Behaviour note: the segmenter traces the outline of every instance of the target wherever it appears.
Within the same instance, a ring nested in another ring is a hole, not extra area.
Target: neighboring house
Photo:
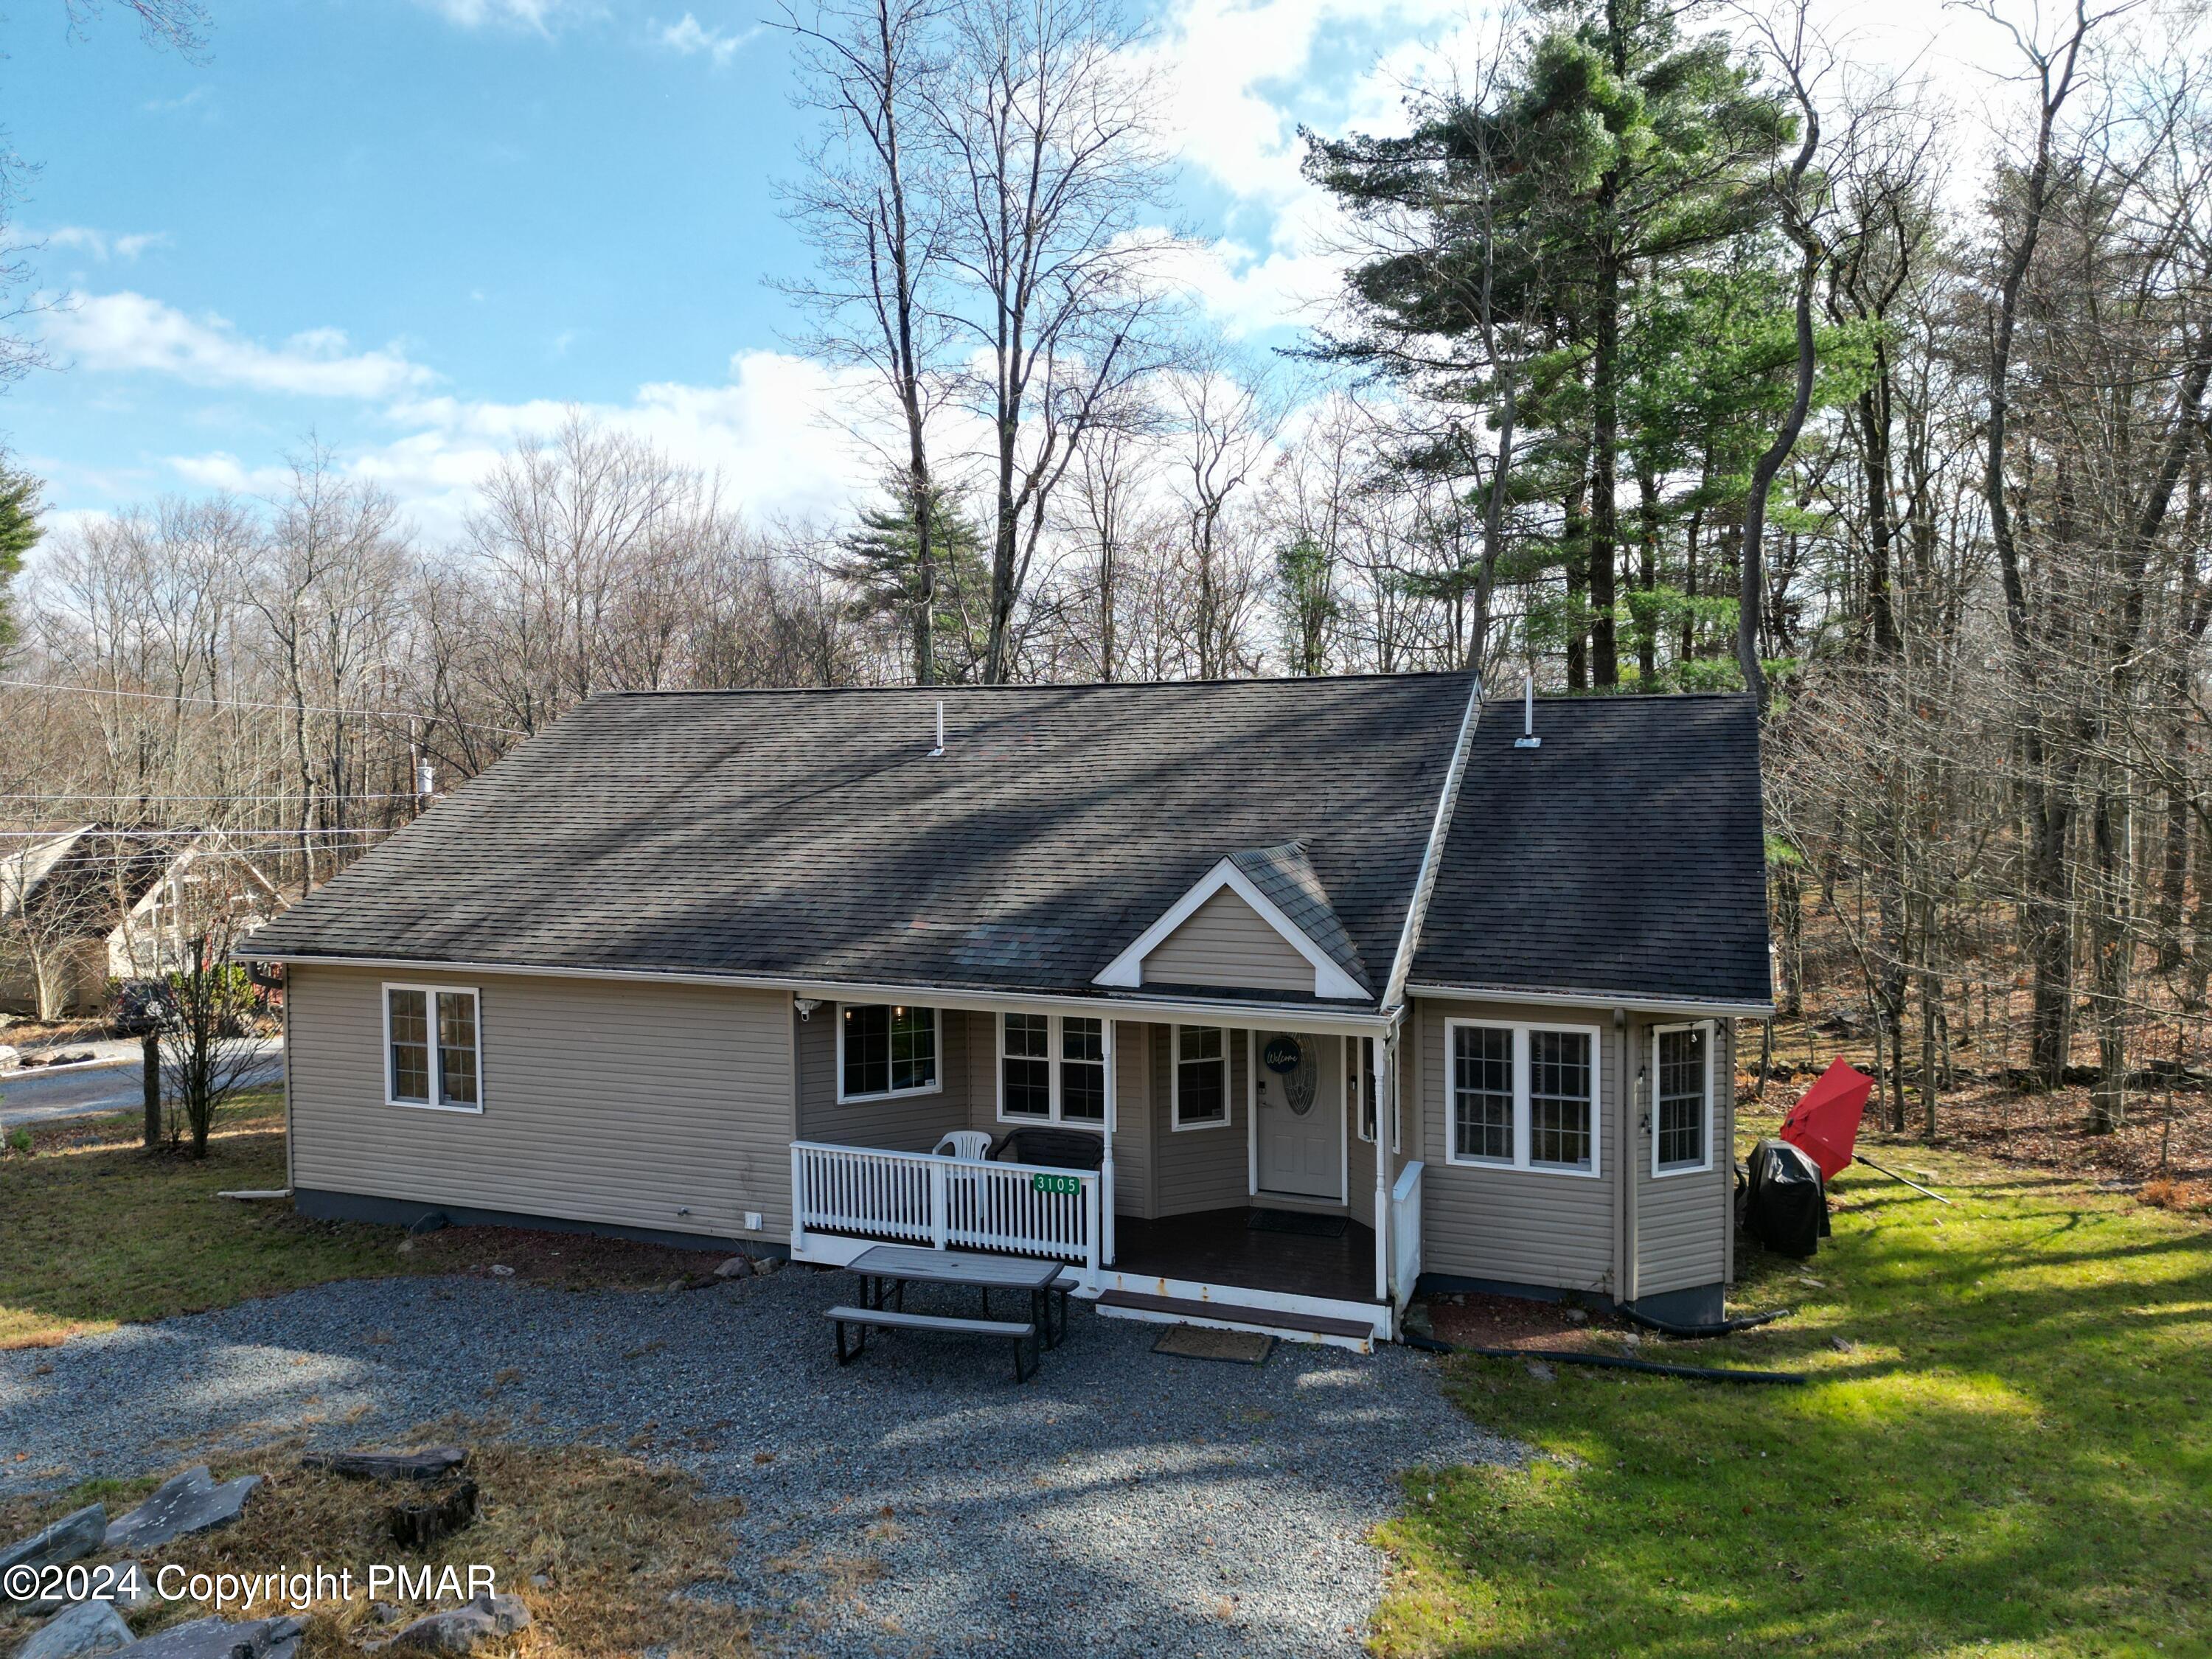
[[[321,1217],[559,1221],[665,1238],[737,1240],[841,1263],[878,1238],[1018,1250],[1074,1262],[1104,1312],[1276,1328],[1359,1346],[1389,1335],[1416,1284],[1617,1300],[1678,1319],[1716,1316],[1731,1270],[1731,1129],[1735,1021],[1770,1012],[1757,720],[1748,698],[1714,696],[1542,701],[1528,747],[1518,702],[1476,708],[1462,674],[1123,686],[610,695],[586,702],[264,929],[252,955],[286,964],[291,1176],[300,1209]],[[932,1154],[946,1132],[1036,1130],[989,1164]]]
[[[168,973],[179,966],[198,931],[194,921],[214,902],[242,915],[246,924],[283,906],[276,889],[220,836],[194,830],[165,832],[93,823],[56,832],[0,855],[0,1010],[52,1019],[101,1011],[116,981]]]

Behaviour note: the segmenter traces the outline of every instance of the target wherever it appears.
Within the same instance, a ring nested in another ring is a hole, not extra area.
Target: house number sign
[[[1080,1194],[1082,1184],[1078,1176],[1036,1173],[1032,1176],[1032,1189],[1039,1193],[1073,1195]]]

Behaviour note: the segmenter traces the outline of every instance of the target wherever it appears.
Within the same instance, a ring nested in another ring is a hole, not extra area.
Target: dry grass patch
[[[535,1622],[497,1649],[519,1659],[597,1658],[665,1649],[673,1659],[747,1659],[757,1652],[747,1610],[703,1598],[726,1574],[744,1510],[741,1500],[708,1496],[689,1474],[586,1443],[550,1448],[471,1439],[468,1425],[447,1423],[422,1427],[395,1445],[457,1441],[472,1448],[467,1472],[481,1489],[480,1520],[427,1553],[393,1546],[384,1529],[386,1509],[434,1490],[414,1483],[361,1480],[298,1467],[304,1440],[288,1437],[215,1462],[218,1479],[257,1472],[267,1477],[234,1526],[176,1542],[145,1558],[149,1571],[173,1562],[192,1572],[256,1573],[319,1567],[354,1570],[354,1598],[316,1601],[307,1610],[307,1659],[336,1659],[402,1627],[377,1619],[365,1587],[371,1564],[494,1568],[499,1590],[520,1595]],[[0,1504],[0,1535],[13,1537],[96,1498],[117,1513],[176,1470],[156,1478],[91,1483],[62,1497]],[[185,1602],[164,1605],[137,1623],[143,1632],[218,1610]],[[424,1603],[402,1607],[407,1618],[435,1609]],[[287,1610],[258,1607],[244,1617]]]

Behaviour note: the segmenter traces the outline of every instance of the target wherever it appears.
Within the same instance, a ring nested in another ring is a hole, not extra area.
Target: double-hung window
[[[1653,1175],[1658,1176],[1706,1170],[1712,1167],[1713,1068],[1714,1037],[1711,1022],[1656,1027],[1653,1031],[1652,1095]]]
[[[1002,1121],[1058,1121],[1081,1126],[1103,1127],[1106,1121],[1109,1040],[1107,1021],[1100,1018],[1007,1012],[1000,1017],[1000,1116]]]
[[[1447,1158],[1453,1164],[1596,1176],[1599,1172],[1601,1034],[1597,1028],[1450,1020],[1447,1022],[1449,1118]]]
[[[1224,1030],[1218,1027],[1180,1025],[1173,1027],[1172,1127],[1178,1130],[1227,1125],[1230,1121],[1228,1048]]]
[[[471,1112],[482,1111],[482,1064],[478,995],[474,989],[388,984],[384,988],[387,1097],[389,1103]]]
[[[839,1007],[838,1034],[839,1102],[863,1101],[934,1092],[939,1091],[938,1010],[900,1005],[845,1005]]]

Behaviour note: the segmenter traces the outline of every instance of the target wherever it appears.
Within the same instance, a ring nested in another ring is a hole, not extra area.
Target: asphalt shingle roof
[[[1235,851],[1298,840],[1356,953],[1390,962],[1470,688],[1464,674],[1149,685],[609,695],[593,699],[516,750],[263,931],[256,952],[496,964],[741,973],[809,980],[1091,992],[1091,978],[1208,869]],[[946,755],[930,760],[939,697],[946,703]]]
[[[1540,748],[1515,749],[1523,725],[1519,701],[1486,704],[1479,723],[1410,982],[1745,1003],[1768,1001],[1770,988],[1758,719],[1752,698],[1736,694],[1539,699],[1534,721]]]
[[[1396,946],[1470,687],[1465,674],[1149,685],[617,694],[591,699],[257,934],[257,955],[738,975],[815,981],[1090,994],[1094,976],[1222,857],[1232,857],[1351,972],[1379,992]],[[1542,750],[1515,751],[1518,704],[1486,709],[1412,976],[1416,982],[1764,1001],[1767,973],[1755,714],[1741,696],[1556,700],[1538,704]],[[946,703],[947,753],[930,760],[939,699]]]
[[[1356,947],[1331,903],[1326,890],[1301,843],[1291,842],[1276,847],[1241,850],[1230,855],[1231,861],[1309,938],[1372,995],[1375,989]]]

